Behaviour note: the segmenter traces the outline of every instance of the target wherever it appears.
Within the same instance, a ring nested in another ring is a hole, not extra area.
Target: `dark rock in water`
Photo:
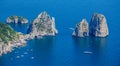
[[[79,23],[77,24],[75,30],[72,35],[75,36],[80,37],[84,37],[89,36],[89,31],[88,26],[89,26],[87,21],[88,20],[84,19]]]
[[[39,38],[43,36],[53,36],[57,34],[58,32],[56,28],[55,27],[55,19],[53,16],[52,18],[47,14],[48,13],[44,11],[45,12],[41,12],[43,13],[39,14],[37,18],[33,20],[33,21],[29,26],[27,33],[30,35],[26,37],[28,37],[32,38],[36,37]]]
[[[17,24],[18,23],[23,24],[28,23],[28,20],[25,18],[21,16],[9,16],[6,21],[8,22],[6,23],[13,23]]]
[[[96,13],[94,13],[91,20],[89,28],[90,33],[89,31],[90,35],[97,37],[106,37],[109,33],[106,19],[104,15]]]

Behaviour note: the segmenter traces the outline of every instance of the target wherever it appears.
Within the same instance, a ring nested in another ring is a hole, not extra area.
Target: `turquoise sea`
[[[0,21],[5,22],[6,22],[6,18],[11,15],[15,15],[22,16],[26,17],[29,21],[29,23],[34,19],[43,11],[47,11],[50,15],[55,17],[56,21],[56,28],[57,28],[59,32],[56,36],[52,37],[51,36],[47,37],[43,37],[42,39],[37,39],[29,40],[26,46],[24,47],[17,48],[12,52],[7,54],[0,57],[0,66],[120,66],[120,12],[120,0],[0,0]],[[71,36],[71,35],[73,31],[69,28],[74,28],[76,24],[77,23],[84,18],[86,18],[89,23],[94,12],[101,13],[105,15],[106,16],[109,29],[109,36],[105,38],[97,38],[93,37],[81,38],[76,38]],[[15,30],[22,33],[26,34],[27,29],[29,24],[23,25],[16,25],[10,24],[13,28]],[[83,52],[88,51],[92,52],[92,54],[86,54]]]

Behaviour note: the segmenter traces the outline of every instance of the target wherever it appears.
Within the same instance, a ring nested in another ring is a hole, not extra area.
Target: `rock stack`
[[[81,37],[91,36],[98,37],[104,37],[108,36],[109,33],[106,19],[104,15],[102,14],[94,13],[90,22],[89,28],[88,29],[88,24],[86,19],[84,19],[79,23],[77,24],[75,29],[72,35],[74,36]]]
[[[91,20],[90,25],[90,29],[89,27],[90,33],[90,35],[97,37],[106,37],[109,33],[106,19],[104,15],[96,13],[94,13]]]
[[[77,24],[75,30],[72,35],[74,36],[83,37],[89,36],[89,30],[88,26],[89,26],[87,21],[88,20],[84,19],[82,21]]]
[[[45,12],[40,13],[37,18],[33,20],[33,21],[30,25],[27,32],[29,35],[26,37],[30,37],[35,38],[33,37],[41,38],[43,36],[53,36],[57,34],[58,32],[56,28],[55,27],[55,19],[53,16],[52,18],[46,13],[48,12],[43,11]]]

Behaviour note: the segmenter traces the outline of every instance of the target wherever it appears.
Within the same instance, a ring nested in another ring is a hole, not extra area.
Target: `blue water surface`
[[[29,40],[26,46],[24,47],[17,48],[12,52],[7,54],[0,57],[0,66],[120,66],[120,25],[120,13],[119,15],[120,9],[120,0],[0,0],[0,21],[5,22],[6,22],[6,18],[11,15],[14,15],[23,16],[29,20],[29,23],[38,16],[38,14],[42,12],[43,11],[47,11],[50,15],[55,17],[56,21],[56,28],[60,31],[58,32],[60,33],[53,37],[44,37],[41,39],[37,39]],[[101,13],[105,15],[106,16],[109,29],[109,36],[105,38],[93,38],[95,37],[80,38],[72,37],[71,35],[73,31],[69,28],[74,28],[76,23],[80,22],[83,18],[86,18],[89,23],[91,18],[94,12]],[[27,29],[29,24],[20,25],[16,25],[10,24],[13,28],[15,30],[22,33],[26,34]],[[86,54],[83,52],[88,51],[92,52],[92,54]]]

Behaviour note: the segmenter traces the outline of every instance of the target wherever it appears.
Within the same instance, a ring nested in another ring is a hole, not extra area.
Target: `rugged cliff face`
[[[33,20],[33,21],[30,25],[27,32],[29,35],[26,36],[30,38],[38,37],[36,38],[41,38],[43,36],[49,36],[47,35],[52,36],[53,36],[57,34],[58,32],[56,28],[55,27],[55,19],[53,16],[52,18],[46,13],[48,12],[43,11],[45,12],[40,13],[37,18]]]
[[[77,24],[75,30],[72,35],[75,36],[80,37],[84,37],[89,36],[89,31],[88,26],[89,26],[87,21],[88,20],[84,19],[82,21]]]
[[[15,47],[22,46],[26,44],[26,42],[24,38],[23,34],[16,32],[8,25],[1,22],[0,23],[0,56],[3,54],[5,54],[11,51],[13,51],[11,50]]]
[[[104,37],[108,36],[109,33],[106,19],[104,15],[102,14],[94,13],[90,22],[89,28],[88,29],[88,24],[86,20],[87,19],[83,19],[80,23],[77,24],[75,30],[72,35],[74,36],[81,37],[90,36],[88,35],[98,37]]]
[[[28,23],[28,20],[25,18],[21,16],[9,16],[6,21],[8,22],[6,23],[16,23],[17,24],[18,23],[23,24]]]
[[[89,29],[90,33],[90,35],[97,37],[106,37],[109,33],[106,19],[104,15],[96,13],[94,13],[91,20]]]

